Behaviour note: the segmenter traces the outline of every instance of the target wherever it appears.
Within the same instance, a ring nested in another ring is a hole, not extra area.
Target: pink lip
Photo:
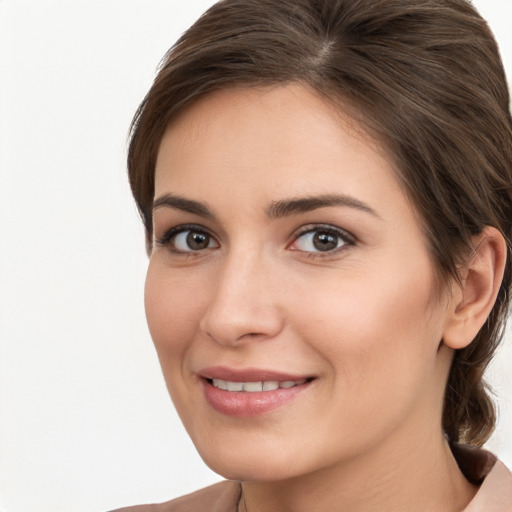
[[[225,367],[208,367],[199,372],[205,395],[206,400],[211,407],[222,414],[233,417],[246,418],[254,417],[268,413],[282,406],[292,400],[311,385],[312,379],[302,375],[295,375],[269,370],[251,368],[241,369],[233,369]],[[213,386],[211,382],[214,378],[233,382],[262,381],[297,381],[309,379],[302,384],[286,389],[280,388],[272,391],[250,392],[235,392],[223,390]]]

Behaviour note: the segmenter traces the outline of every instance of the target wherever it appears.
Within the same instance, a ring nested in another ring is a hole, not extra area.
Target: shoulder
[[[474,498],[463,512],[512,512],[512,475],[505,465],[501,462],[492,454],[484,450],[459,445],[451,447],[461,469],[469,481],[480,487]]]
[[[167,502],[158,504],[141,505],[122,508],[110,512],[196,512],[200,511],[209,512],[236,512],[236,510],[240,496],[240,486],[238,482],[227,481],[223,481]]]
[[[464,512],[512,512],[512,475],[506,466],[500,461],[496,461],[490,472],[485,478],[480,488],[475,497]]]

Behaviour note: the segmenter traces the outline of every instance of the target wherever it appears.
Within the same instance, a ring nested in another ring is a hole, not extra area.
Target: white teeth
[[[247,382],[239,382],[227,381],[220,379],[213,379],[212,382],[213,386],[223,390],[235,392],[251,392],[272,391],[279,388],[288,389],[306,382],[306,378],[298,381],[269,381]]]
[[[270,391],[275,390],[279,388],[279,382],[277,381],[264,381],[262,387],[263,391]]]
[[[214,386],[220,389],[227,390],[228,390],[228,382],[220,379],[213,379],[213,386]]]
[[[234,382],[228,381],[227,384],[227,390],[230,391],[242,391],[244,387],[244,383],[242,382]]]
[[[263,387],[263,382],[244,382],[243,385],[243,390],[247,392],[258,392],[262,391]]]

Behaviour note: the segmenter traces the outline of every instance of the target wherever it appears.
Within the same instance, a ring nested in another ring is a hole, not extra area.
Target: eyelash
[[[299,249],[290,249],[305,253],[308,258],[326,258],[334,256],[347,249],[347,248],[356,244],[356,238],[348,232],[340,228],[327,224],[312,224],[310,225],[304,226],[294,233],[292,241],[288,244],[287,248],[288,248],[297,243],[300,239],[306,235],[316,233],[322,233],[334,236],[338,239],[338,244],[341,240],[342,245],[331,250],[323,251],[302,251]]]
[[[286,245],[288,249],[306,254],[308,258],[326,258],[337,254],[356,244],[356,238],[348,232],[340,228],[327,224],[312,224],[301,227],[293,234],[291,242]],[[174,248],[172,243],[174,238],[181,234],[189,231],[205,235],[218,244],[217,240],[203,226],[192,224],[187,224],[174,227],[165,232],[163,236],[155,240],[155,244],[159,247],[167,247],[172,253],[188,257],[201,254],[211,247],[203,249],[186,251]],[[331,235],[338,238],[338,244],[341,240],[342,245],[331,250],[323,251],[305,251],[298,249],[290,249],[292,245],[297,243],[303,236],[314,233],[323,233]]]
[[[165,232],[163,236],[155,240],[155,244],[159,247],[166,247],[174,254],[187,256],[187,257],[195,255],[202,254],[205,249],[201,250],[195,250],[185,251],[174,248],[172,243],[173,239],[179,235],[188,231],[208,236],[212,240],[216,240],[204,227],[192,224],[188,224],[184,225],[180,225],[172,228]]]

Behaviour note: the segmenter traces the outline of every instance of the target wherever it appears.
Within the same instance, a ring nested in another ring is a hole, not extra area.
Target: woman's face
[[[429,433],[441,434],[442,397],[451,354],[444,348],[439,348],[448,314],[449,295],[435,295],[433,268],[418,221],[395,176],[389,159],[375,142],[316,95],[296,84],[271,88],[220,91],[199,101],[175,120],[162,139],[156,170],[153,246],[146,283],[146,309],[149,326],[172,399],[191,438],[209,467],[226,477],[241,480],[275,480],[312,473],[320,469],[358,459],[383,450],[396,450]]]

